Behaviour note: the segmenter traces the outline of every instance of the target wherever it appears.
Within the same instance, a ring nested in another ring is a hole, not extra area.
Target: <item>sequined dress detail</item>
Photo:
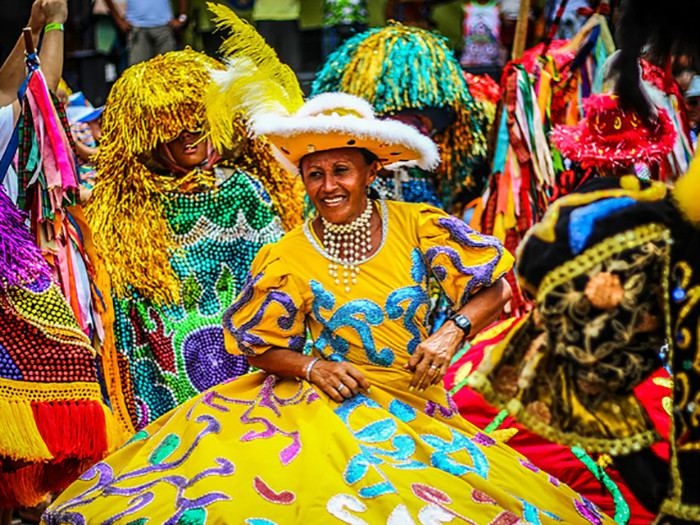
[[[442,386],[408,392],[411,374],[402,368],[427,332],[424,321],[427,310],[427,275],[432,272],[458,307],[483,286],[491,285],[512,266],[512,259],[496,239],[478,234],[457,219],[426,205],[382,202],[384,239],[378,252],[361,264],[359,282],[348,291],[330,278],[323,249],[309,226],[296,228],[277,243],[261,248],[241,293],[223,318],[228,347],[235,354],[257,355],[275,346],[301,351],[310,332],[314,355],[323,359],[346,360],[361,371],[372,385],[371,391],[338,404],[311,383],[293,378],[283,379],[259,372],[221,384],[194,398],[138,433],[127,446],[85,473],[80,480],[63,493],[44,516],[46,524],[239,523],[250,525],[284,525],[296,523],[424,525],[453,521],[484,524],[613,523],[584,498],[461,418]]]

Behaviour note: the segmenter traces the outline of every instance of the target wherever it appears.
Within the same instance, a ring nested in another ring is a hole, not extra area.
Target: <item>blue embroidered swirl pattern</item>
[[[323,354],[326,347],[330,347],[332,351],[342,357],[347,355],[349,348],[349,342],[335,333],[338,329],[346,326],[352,328],[358,335],[369,362],[381,366],[388,367],[393,364],[395,357],[393,351],[386,347],[377,351],[371,327],[380,325],[384,320],[384,313],[380,307],[370,300],[364,299],[353,300],[337,309],[327,321],[321,313],[321,309],[331,311],[335,306],[335,296],[329,291],[325,290],[320,282],[311,279],[310,283],[313,295],[312,308],[313,314],[316,319],[323,327],[321,333],[313,345]],[[357,317],[362,315],[362,319]]]
[[[421,335],[419,327],[416,322],[418,311],[422,305],[429,305],[429,296],[422,284],[426,277],[427,273],[423,259],[418,249],[414,248],[411,253],[413,263],[411,271],[411,277],[418,285],[401,288],[391,293],[387,299],[385,308],[388,319],[393,320],[399,319],[403,317],[403,327],[413,336],[407,345],[407,351],[411,356],[421,341]],[[409,302],[405,308],[400,305],[405,301]]]

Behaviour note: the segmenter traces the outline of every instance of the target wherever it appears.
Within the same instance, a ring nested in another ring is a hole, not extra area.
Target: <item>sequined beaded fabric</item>
[[[414,167],[387,174],[383,171],[379,173],[372,187],[376,189],[381,199],[395,200],[403,202],[418,203],[423,203],[442,208],[442,204],[436,193],[435,185],[432,179],[432,175],[420,169]]]
[[[363,264],[358,283],[348,292],[328,275],[327,262],[309,229],[296,228],[277,243],[262,247],[251,268],[251,278],[224,319],[232,351],[258,354],[273,345],[302,350],[307,327],[314,338],[314,356],[348,360],[366,376],[372,389],[338,405],[309,382],[256,373],[213,387],[136,434],[128,445],[88,471],[60,497],[44,515],[45,524],[226,523],[257,525],[321,524],[331,523],[407,525],[454,522],[510,525],[523,521],[542,524],[612,524],[595,506],[503,444],[497,442],[458,416],[454,405],[441,385],[409,393],[410,373],[401,368],[426,332],[423,322],[426,311],[426,263],[432,266],[454,303],[462,303],[470,293],[500,277],[513,262],[497,240],[471,231],[464,223],[432,207],[393,202],[379,203],[387,229],[380,250]]]
[[[61,490],[78,477],[81,472],[114,448],[117,430],[116,422],[104,402],[99,384],[94,351],[78,324],[58,285],[47,277],[40,277],[22,287],[16,286],[7,287],[0,303],[0,429],[0,508],[36,505],[48,492]]]
[[[216,180],[214,189],[184,193],[173,192],[166,195],[166,220],[177,247],[170,255],[170,262],[180,283],[181,302],[161,307],[137,294],[125,299],[114,299],[116,321],[114,325],[120,370],[127,406],[135,426],[141,428],[193,396],[217,384],[248,372],[248,363],[243,357],[229,355],[225,350],[221,318],[224,308],[231,303],[241,288],[252,262],[260,247],[281,237],[283,232],[279,218],[275,215],[270,198],[258,181],[240,170],[215,168]]]

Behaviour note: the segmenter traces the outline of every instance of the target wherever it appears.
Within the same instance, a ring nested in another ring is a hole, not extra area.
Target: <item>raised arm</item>
[[[64,55],[64,34],[62,30],[55,29],[45,31],[39,56],[42,70],[48,86],[52,91],[56,91],[62,74]],[[67,0],[42,0],[42,9],[45,16],[47,28],[53,24],[64,24],[68,17]]]
[[[464,331],[452,321],[447,321],[440,329],[419,344],[405,367],[414,372],[410,385],[411,390],[417,387],[421,391],[433,384],[438,384],[444,376],[451,361],[464,337]],[[495,321],[512,294],[510,287],[505,278],[501,277],[490,287],[482,288],[472,296],[468,303],[457,312],[467,317],[471,322],[471,336],[475,335]]]
[[[24,39],[21,34],[10,54],[0,69],[0,107],[6,106],[12,104],[13,108],[14,118],[17,118],[19,111],[19,103],[17,100],[17,92],[25,78],[25,67],[24,54],[25,48]],[[32,28],[32,36],[35,47],[38,43],[40,34],[45,24],[45,18],[41,6],[42,0],[35,0],[32,6],[31,15],[27,25]]]
[[[16,121],[19,115],[20,105],[17,99],[17,92],[26,76],[24,57],[25,46],[23,37],[20,37],[8,58],[0,69],[0,106],[13,105],[13,116]],[[55,29],[45,32],[39,58],[49,88],[55,91],[62,74],[63,60],[63,31]],[[67,18],[67,0],[35,0],[28,25],[32,30],[32,37],[35,47],[38,43],[40,34],[44,27],[53,24],[63,24]]]

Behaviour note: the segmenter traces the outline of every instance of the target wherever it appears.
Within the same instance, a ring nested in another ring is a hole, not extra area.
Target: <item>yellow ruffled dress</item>
[[[44,516],[44,523],[176,524],[217,523],[259,525],[319,524],[434,524],[445,523],[496,524],[613,523],[589,502],[503,444],[498,443],[461,417],[442,386],[432,386],[421,393],[407,391],[411,374],[402,368],[427,331],[424,322],[428,307],[427,278],[431,271],[451,300],[460,305],[482,286],[488,286],[512,267],[512,259],[497,240],[473,232],[464,223],[424,204],[380,203],[384,231],[381,249],[361,264],[358,279],[348,292],[329,275],[327,258],[308,224],[292,231],[276,244],[264,246],[256,257],[247,284],[224,318],[230,351],[256,355],[276,345],[302,351],[308,330],[313,338],[313,354],[326,359],[346,359],[363,372],[373,388],[339,405],[309,382],[257,372],[215,387],[168,413],[136,435],[127,446],[92,468],[58,498]]]

